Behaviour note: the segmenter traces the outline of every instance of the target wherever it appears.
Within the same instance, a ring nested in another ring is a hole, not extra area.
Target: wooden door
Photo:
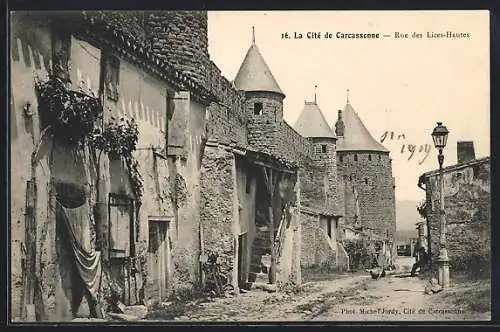
[[[157,221],[149,220],[149,264],[150,277],[152,281],[152,287],[153,297],[158,301],[162,301],[167,297],[168,293],[169,260],[170,250],[168,235],[168,223],[161,221]]]

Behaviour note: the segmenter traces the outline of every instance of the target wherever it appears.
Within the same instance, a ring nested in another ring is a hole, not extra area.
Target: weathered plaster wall
[[[56,235],[53,220],[50,219],[49,200],[49,187],[50,171],[46,146],[42,151],[40,159],[35,168],[37,191],[37,206],[35,211],[36,229],[26,229],[25,221],[26,191],[27,182],[31,177],[31,155],[39,139],[41,130],[39,121],[38,106],[34,88],[34,75],[46,76],[52,54],[51,45],[50,28],[47,21],[32,15],[16,13],[12,15],[11,54],[11,105],[10,109],[11,125],[11,176],[10,180],[11,190],[11,213],[10,228],[11,243],[12,311],[12,317],[18,317],[22,315],[23,282],[23,250],[27,245],[27,233],[35,237],[36,251],[44,254],[36,256],[34,271],[25,271],[24,275],[29,274],[31,278],[40,274],[42,269],[49,269],[52,278],[57,279],[56,250],[54,244]],[[47,296],[46,301],[55,302],[55,292],[61,294],[63,289],[59,288],[46,293],[50,290],[43,290]],[[33,116],[29,117],[24,116],[24,107],[30,104],[29,110],[33,112]]]
[[[446,225],[447,223],[446,241],[451,264],[457,268],[464,268],[459,261],[462,255],[469,255],[471,251],[481,256],[489,253],[491,240],[491,187],[490,159],[484,159],[476,163],[463,164],[464,166],[445,171],[444,176]],[[439,218],[440,200],[439,177],[435,174],[426,178],[425,186],[427,199],[430,204],[427,211],[430,230],[431,257],[435,260],[439,253],[439,245],[440,227]]]
[[[205,152],[205,106],[190,100],[186,109],[182,109],[176,104],[176,111],[189,113],[186,134],[186,144],[187,158],[176,156],[174,165],[178,184],[178,194],[177,221],[172,253],[174,265],[174,286],[178,292],[191,292],[199,290],[201,280],[199,258],[201,248],[200,240],[204,235],[200,234],[201,184],[201,162],[204,158]]]
[[[390,158],[387,153],[365,152],[338,152],[337,159],[337,165],[339,181],[343,190],[345,211],[344,212],[346,225],[353,225],[356,210],[353,186],[357,189],[359,205],[359,214],[358,223],[365,228],[373,229],[374,233],[383,236],[387,236],[391,239],[393,239],[396,227],[395,210],[395,193]]]
[[[201,190],[200,213],[202,230],[203,250],[206,252],[214,252],[219,255],[221,263],[221,270],[227,277],[229,282],[237,289],[237,268],[238,264],[237,259],[238,240],[237,236],[240,232],[238,205],[238,198],[236,184],[236,170],[235,157],[233,153],[218,147],[206,146],[204,157],[202,162],[200,182]]]
[[[177,290],[187,287],[191,292],[199,280],[199,169],[205,131],[205,106],[187,100],[187,109],[178,106],[179,112],[187,112],[189,116],[186,133],[186,155],[182,158],[174,157],[167,161],[153,155],[152,149],[162,150],[165,144],[166,94],[168,87],[128,62],[121,59],[120,68],[119,97],[117,101],[106,99],[105,108],[105,119],[122,117],[135,119],[139,126],[139,137],[138,150],[135,154],[144,180],[144,193],[136,230],[136,253],[140,256],[147,254],[148,236],[148,216],[171,216],[173,221],[169,233],[174,242],[172,266],[166,273],[175,275],[169,288]],[[21,246],[26,243],[24,222],[26,181],[30,178],[30,164],[31,150],[26,150],[26,146],[34,146],[40,135],[33,73],[45,76],[52,50],[50,32],[47,20],[33,21],[30,15],[13,19],[13,39],[12,58],[13,71],[11,108],[12,150],[12,236],[13,246],[12,275],[14,283],[12,302],[14,316],[21,316],[22,282]],[[49,207],[48,184],[50,173],[47,157],[42,153],[36,170],[38,193],[37,216],[37,258],[34,275],[39,277],[40,295],[37,308],[39,319],[70,320],[71,314],[67,290],[71,285],[62,285],[60,274],[64,272],[59,265],[54,217]],[[71,79],[75,89],[79,87],[98,94],[100,67],[100,50],[87,42],[73,37],[71,41]],[[104,154],[101,159],[101,196],[99,200],[91,196],[91,203],[99,201],[107,204],[107,193],[121,186],[112,182],[109,173],[114,172]],[[23,117],[23,107],[29,102],[34,113],[32,117]],[[89,189],[92,193],[96,188],[95,178],[90,180],[87,175]],[[59,169],[74,170],[74,166],[68,165]],[[89,176],[95,176],[94,170],[88,169]],[[83,162],[88,167],[91,162],[86,158]],[[145,270],[144,264],[139,263],[138,269]],[[139,274],[139,288],[144,283]],[[173,207],[173,195],[178,206]],[[104,238],[108,237],[105,229]],[[75,178],[71,176],[67,180]]]
[[[299,209],[297,205],[290,208],[290,222],[285,231],[280,255],[277,260],[277,281],[281,283],[286,283],[301,284],[301,268],[300,264],[301,260],[301,230]]]

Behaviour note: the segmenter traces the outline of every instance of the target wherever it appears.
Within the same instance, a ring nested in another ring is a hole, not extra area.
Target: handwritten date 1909
[[[405,148],[409,154],[408,160],[412,159],[412,158],[417,151],[420,154],[424,154],[424,157],[419,161],[419,165],[423,163],[428,156],[432,149],[432,146],[429,144],[422,144],[420,145],[403,143],[401,147],[401,154],[405,153]],[[380,142],[383,143],[386,139],[393,140],[405,140],[406,138],[405,133],[396,133],[393,131],[385,131],[381,136]]]

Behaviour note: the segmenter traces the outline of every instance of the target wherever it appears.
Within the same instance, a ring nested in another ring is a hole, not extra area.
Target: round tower
[[[373,138],[353,108],[348,100],[344,110],[338,110],[338,119],[334,126],[337,136],[337,166],[339,177],[339,189],[341,193],[340,197],[346,224],[360,228],[367,233],[371,233],[388,240],[392,241],[396,229],[395,208],[395,186],[392,174],[392,165],[388,150]]]
[[[329,125],[317,103],[315,94],[313,102],[305,101],[304,107],[293,128],[302,136],[308,138],[311,143],[311,149],[310,156],[316,167],[323,172],[320,174],[314,174],[315,177],[322,176],[321,182],[323,185],[323,194],[324,202],[314,202],[337,214],[338,214],[337,168],[336,151],[336,144],[337,138]]]
[[[235,78],[234,83],[236,88],[245,92],[245,108],[247,117],[248,139],[249,144],[267,153],[273,153],[276,142],[275,139],[279,129],[278,125],[283,119],[283,100],[285,96],[259,50],[255,42],[255,32],[253,29],[252,42]]]
[[[204,86],[206,85],[209,56],[208,52],[207,11],[153,11],[145,13],[145,22],[147,38],[150,43],[153,50],[157,55],[164,58],[179,71]]]

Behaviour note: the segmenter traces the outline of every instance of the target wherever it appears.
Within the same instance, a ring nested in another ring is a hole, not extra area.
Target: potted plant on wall
[[[99,129],[95,129],[92,138],[92,146],[96,149],[107,154],[110,160],[123,160],[127,167],[129,178],[135,198],[140,202],[143,193],[142,180],[143,180],[138,168],[138,161],[134,158],[133,153],[136,149],[139,136],[138,126],[134,119],[129,120],[124,118],[117,119],[111,116],[111,120],[105,125],[103,130]]]

